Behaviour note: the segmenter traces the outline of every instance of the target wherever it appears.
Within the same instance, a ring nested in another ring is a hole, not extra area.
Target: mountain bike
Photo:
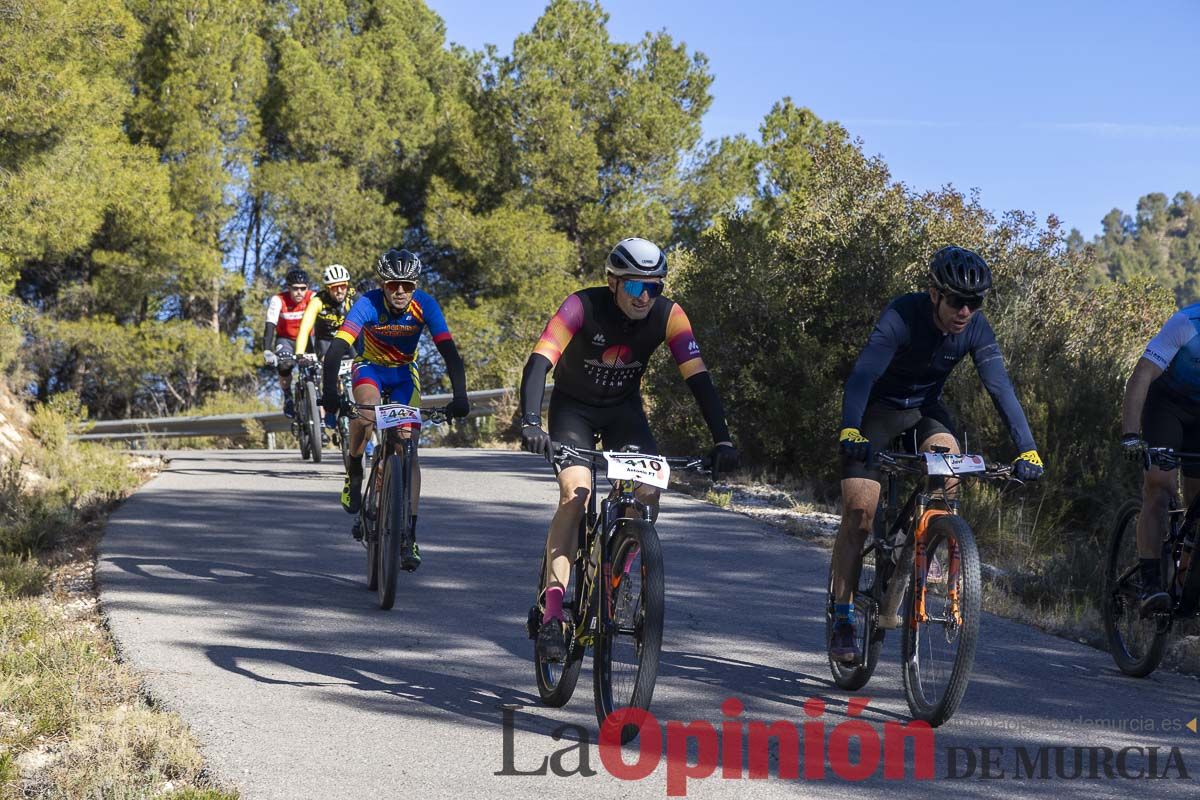
[[[947,479],[980,478],[1020,484],[1007,465],[988,465],[980,455],[952,454],[943,448],[916,454],[884,451],[874,455],[888,480],[883,512],[876,515],[874,533],[863,551],[858,574],[853,580],[854,621],[861,658],[850,664],[828,657],[835,684],[851,692],[865,687],[876,667],[887,629],[901,628],[902,677],[907,702],[913,717],[938,727],[952,716],[963,697],[972,670],[978,636],[981,608],[980,560],[972,529],[958,513],[958,502],[939,485]],[[902,507],[898,502],[898,478],[903,473],[922,477]],[[826,642],[835,624],[832,563],[831,559],[826,614]]]
[[[406,405],[389,403],[386,395],[380,405],[350,403],[350,414],[357,417],[360,410],[369,410],[375,413],[373,436],[376,443],[368,464],[364,464],[363,498],[357,522],[361,527],[363,543],[367,552],[367,586],[376,591],[380,609],[389,610],[394,607],[401,550],[412,537],[411,522],[413,472],[421,423],[442,424],[448,420],[447,408],[429,409],[423,419],[421,409]],[[410,435],[401,437],[400,430],[406,430]]]
[[[1193,569],[1193,555],[1200,529],[1200,495],[1185,509],[1180,508],[1176,499],[1172,497],[1166,530],[1162,532],[1160,561],[1162,583],[1171,599],[1170,609],[1143,617],[1140,611],[1140,565],[1136,537],[1142,502],[1140,497],[1128,501],[1119,509],[1111,536],[1105,566],[1105,579],[1102,611],[1110,651],[1119,669],[1130,676],[1145,677],[1155,670],[1162,660],[1168,636],[1175,621],[1200,616],[1200,569]],[[1144,466],[1156,465],[1165,471],[1200,462],[1200,453],[1177,452],[1169,448],[1146,448]]]
[[[593,647],[593,682],[595,709],[600,724],[618,708],[649,708],[657,675],[663,629],[664,577],[661,546],[649,509],[633,493],[639,482],[666,489],[672,465],[695,472],[707,470],[705,458],[665,458],[629,450],[618,452],[589,450],[555,442],[552,446],[553,462],[560,468],[573,459],[587,462],[591,471],[591,486],[586,513],[579,526],[570,579],[564,593],[563,609],[567,652],[562,662],[543,661],[533,648],[537,685],[543,703],[560,708],[571,699],[587,647]],[[536,600],[529,612],[526,628],[535,643],[543,615],[547,562],[543,552]],[[603,464],[613,488],[597,509],[596,472]],[[638,735],[638,725],[623,725],[621,739],[624,744]]]
[[[340,448],[343,464],[348,466],[350,459],[350,413],[353,400],[353,386],[352,382],[353,358],[342,359],[339,369],[339,407],[336,418],[337,422],[334,434]]]
[[[297,368],[292,384],[295,412],[295,417],[292,421],[292,428],[298,440],[302,459],[307,460],[311,458],[314,463],[321,463],[323,443],[322,414],[319,406],[321,379],[321,366],[315,355],[305,353],[294,358]]]

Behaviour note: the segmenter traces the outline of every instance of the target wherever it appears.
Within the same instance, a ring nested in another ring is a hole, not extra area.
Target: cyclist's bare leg
[[[879,498],[881,486],[879,482],[866,478],[845,478],[841,482],[843,513],[832,555],[833,575],[833,589],[836,604],[851,603],[852,583],[866,540],[872,529]]]
[[[639,483],[635,490],[635,496],[644,504],[649,508],[651,522],[656,521],[658,516],[661,493],[657,488]]]
[[[578,465],[571,465],[561,470],[557,477],[560,489],[559,503],[549,527],[546,549],[547,574],[545,587],[565,589],[570,577],[571,562],[579,524],[585,512],[591,485],[590,468]]]
[[[949,453],[957,454],[961,452],[959,445],[954,436],[948,433],[936,433],[931,436],[921,443],[920,451],[932,451],[936,448],[946,448]],[[957,478],[942,478],[946,499],[953,499],[957,494],[958,486],[960,482]],[[930,483],[931,487],[936,487],[939,479],[933,478]]]
[[[358,416],[350,419],[350,455],[355,458],[361,456],[365,449],[367,440],[371,434],[374,423],[374,411],[370,409],[358,409]],[[366,405],[378,405],[381,401],[380,390],[372,383],[361,383],[353,387],[354,399],[356,403]]]
[[[1175,496],[1177,483],[1177,470],[1162,470],[1152,465],[1145,473],[1143,485],[1142,510],[1138,520],[1137,541],[1139,558],[1161,558],[1161,545],[1167,526],[1167,519],[1171,498]],[[1199,482],[1195,478],[1184,482],[1193,485]]]

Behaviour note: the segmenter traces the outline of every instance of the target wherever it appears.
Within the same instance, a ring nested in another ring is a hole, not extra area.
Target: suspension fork
[[[913,579],[912,584],[914,608],[912,623],[914,628],[928,619],[925,607],[927,568],[926,538],[929,525],[935,518],[951,514],[951,511],[941,508],[927,508],[920,513],[914,533]],[[947,579],[950,583],[951,612],[956,622],[961,623],[956,577],[959,567],[958,544],[951,538],[949,547],[950,553],[950,562]]]

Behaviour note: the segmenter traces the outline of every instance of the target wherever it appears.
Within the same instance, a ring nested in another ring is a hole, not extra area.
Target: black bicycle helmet
[[[421,261],[417,255],[405,249],[389,249],[378,258],[375,269],[376,274],[381,281],[397,280],[416,281],[421,271]]]
[[[666,257],[658,247],[647,240],[635,237],[621,240],[609,254],[606,264],[606,272],[611,275],[635,279],[659,277],[664,278],[667,273],[667,264]]]
[[[955,246],[946,246],[937,251],[933,256],[929,265],[930,278],[934,286],[942,292],[962,296],[984,296],[993,284],[991,270],[980,256],[971,250]]]
[[[285,280],[286,284],[290,286],[299,284],[310,285],[309,277],[305,270],[298,268],[293,268],[286,273]]]

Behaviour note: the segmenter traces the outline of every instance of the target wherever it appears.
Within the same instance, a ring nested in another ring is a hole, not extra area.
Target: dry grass
[[[199,798],[221,800],[237,796],[221,791],[206,775],[198,746],[179,718],[156,709],[144,694],[139,677],[121,661],[98,613],[94,582],[95,549],[102,533],[103,518],[117,503],[108,499],[73,510],[67,528],[54,531],[55,548],[32,556],[7,555],[0,562],[0,608],[0,798]]]

